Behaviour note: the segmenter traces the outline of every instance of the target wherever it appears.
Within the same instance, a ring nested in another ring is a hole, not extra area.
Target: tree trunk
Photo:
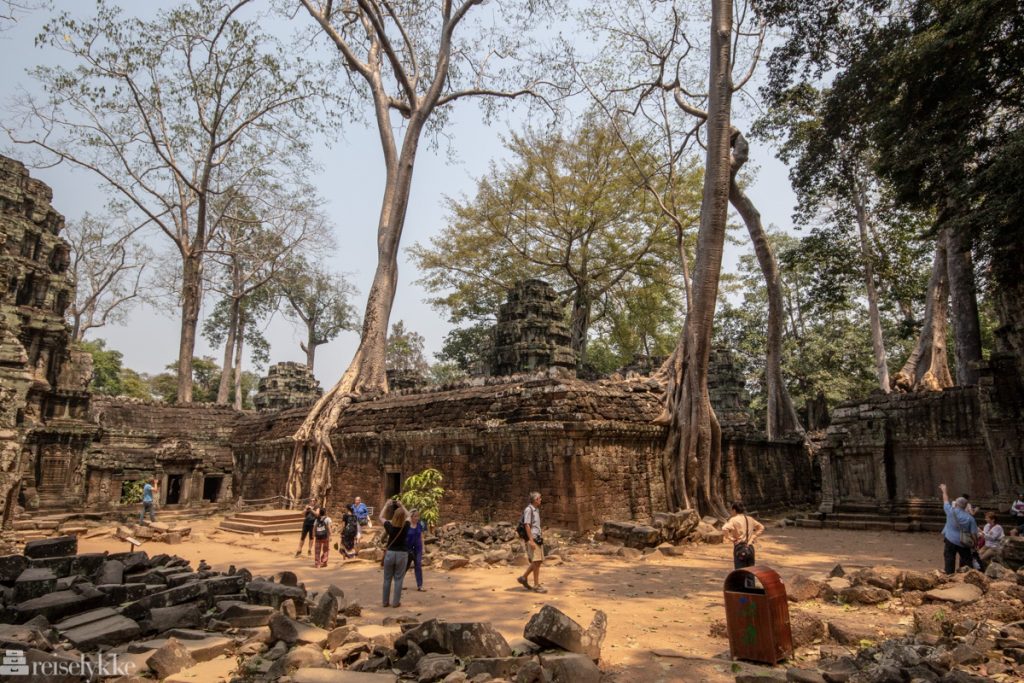
[[[709,400],[707,374],[713,319],[717,297],[730,193],[730,118],[732,93],[730,55],[732,28],[732,0],[712,0],[707,130],[707,151],[696,261],[694,265],[690,307],[669,369],[666,401],[669,429],[663,460],[667,502],[670,508],[692,507],[703,513],[725,515],[726,511],[722,493],[721,430]]]
[[[234,398],[234,409],[241,410],[243,405],[242,386],[242,369],[245,321],[240,318],[236,338],[236,344],[233,367],[232,373],[235,393]],[[229,373],[226,366],[222,374],[222,378]]]
[[[766,434],[769,440],[791,433],[803,433],[803,429],[782,375],[782,345],[784,316],[781,277],[771,246],[763,227],[760,213],[736,181],[736,176],[748,157],[748,144],[744,136],[738,130],[734,130],[729,200],[743,220],[748,230],[764,278],[768,296],[766,367],[765,371],[767,400]]]
[[[240,299],[232,297],[230,306],[228,327],[224,352],[224,357],[216,402],[219,406],[229,404],[231,386],[229,369],[232,365],[232,356],[235,346],[236,335],[239,324],[239,317]]]
[[[318,345],[315,341],[315,337],[311,326],[308,331],[307,340],[305,344],[300,344],[300,348],[306,353],[306,364],[311,373],[312,373],[314,366],[316,350]]]
[[[868,218],[863,194],[858,184],[854,180],[855,206],[855,212],[858,225],[861,250],[869,313],[869,323],[872,341],[872,346],[875,363],[875,373],[879,386],[884,393],[890,393],[890,381],[887,364],[887,356],[884,344],[878,301],[878,295],[874,279],[873,268],[873,254],[868,234]]]
[[[574,297],[571,318],[571,346],[576,356],[576,367],[582,368],[586,360],[586,354],[591,313],[591,303],[584,287],[578,286]]]
[[[192,403],[193,377],[192,361],[195,345],[197,327],[202,297],[202,253],[195,249],[185,255],[183,260],[182,283],[182,312],[178,362],[177,403]]]
[[[337,384],[317,401],[293,437],[296,442],[285,495],[294,502],[303,496],[304,469],[307,459],[304,455],[306,445],[313,446],[308,495],[325,502],[331,489],[332,465],[338,463],[329,438],[341,414],[356,394],[387,391],[385,360],[387,329],[397,286],[398,266],[398,250],[406,216],[417,148],[424,119],[413,119],[408,125],[400,157],[388,165],[386,182],[378,226],[378,262],[365,309],[360,343],[350,364]]]
[[[947,269],[951,301],[953,331],[955,344],[956,384],[961,386],[976,385],[978,380],[978,371],[972,365],[982,359],[980,327],[970,238],[961,231],[949,232],[947,251]]]
[[[893,382],[895,388],[902,391],[939,391],[954,384],[948,369],[946,350],[947,308],[949,294],[947,271],[947,249],[949,238],[949,229],[943,229],[937,238],[935,255],[927,292],[923,325],[914,348],[903,367],[895,376]]]

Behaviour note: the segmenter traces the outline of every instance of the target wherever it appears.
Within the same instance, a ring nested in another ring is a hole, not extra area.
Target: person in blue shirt
[[[953,574],[955,570],[956,558],[959,557],[959,565],[960,569],[972,567],[972,553],[974,549],[973,544],[966,545],[962,540],[960,532],[967,532],[977,537],[978,527],[976,520],[967,512],[968,502],[966,498],[960,497],[951,503],[949,499],[946,484],[940,484],[940,488],[943,498],[943,506],[946,516],[946,523],[943,530],[944,544],[944,570],[946,574]]]
[[[410,513],[410,527],[406,535],[406,541],[410,563],[414,570],[414,574],[418,591],[423,591],[423,577],[422,564],[424,548],[423,539],[423,533],[425,530],[425,525],[421,520],[418,510],[413,509]],[[407,571],[410,565],[407,564]]]
[[[361,497],[356,496],[354,500],[354,505],[353,510],[358,525],[357,532],[357,542],[359,541],[362,535],[362,527],[370,527],[368,507],[362,502]]]
[[[140,513],[140,524],[144,522],[145,516],[148,512],[151,522],[155,522],[154,501],[154,493],[158,492],[157,485],[157,479],[155,477],[143,485],[142,510]]]

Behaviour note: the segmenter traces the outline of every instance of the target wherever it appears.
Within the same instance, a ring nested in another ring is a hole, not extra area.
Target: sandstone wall
[[[136,481],[154,474],[160,481],[161,503],[168,504],[168,496],[176,497],[179,505],[199,504],[203,499],[205,479],[222,478],[215,497],[223,501],[232,498],[231,475],[233,464],[231,439],[240,413],[228,407],[205,405],[169,405],[103,397],[93,397],[88,419],[98,427],[98,436],[86,452],[85,501],[89,507],[100,508],[119,504],[122,481]]]

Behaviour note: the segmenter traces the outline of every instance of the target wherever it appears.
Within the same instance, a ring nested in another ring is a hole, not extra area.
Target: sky
[[[474,103],[455,103],[448,131],[450,150],[420,146],[399,262],[399,284],[391,321],[404,320],[407,328],[423,334],[428,362],[440,348],[451,326],[444,315],[425,302],[430,295],[414,282],[421,277],[403,249],[417,242],[425,243],[445,226],[444,197],[469,195],[492,161],[499,161],[508,156],[501,138],[529,123],[526,108],[514,108],[487,124]],[[361,292],[354,303],[361,313],[376,264],[376,225],[384,183],[383,164],[377,132],[372,128],[350,123],[337,139],[316,139],[314,156],[321,168],[313,179],[326,201],[325,211],[333,222],[338,251],[327,263],[330,268],[346,274]],[[122,351],[125,365],[141,372],[158,373],[177,358],[180,319],[170,311],[142,305],[133,309],[125,322],[92,331],[89,338],[105,338],[108,347]],[[12,29],[0,34],[0,53],[5,73],[0,82],[0,115],[7,119],[9,102],[21,91],[34,92],[36,87],[26,71],[39,63],[50,63],[59,57],[51,50],[36,48],[33,41],[52,12],[40,10],[23,17]],[[747,190],[767,225],[788,229],[795,200],[785,168],[762,143],[753,140],[749,165],[759,170]],[[86,212],[101,213],[107,201],[99,179],[87,171],[62,166],[31,171],[32,175],[54,188],[53,207],[69,220],[76,220]],[[344,332],[335,340],[317,349],[315,374],[323,387],[332,387],[347,366],[359,342],[356,332]],[[271,347],[270,362],[306,361],[298,341],[305,336],[279,314],[268,323],[265,333]],[[750,251],[749,244],[727,245],[723,271],[734,269],[739,256]],[[56,8],[87,12],[94,4],[86,1],[55,0]],[[222,358],[223,352],[199,337],[195,354]],[[0,150],[19,159],[19,150],[2,138]],[[265,28],[278,35],[287,35],[293,28],[282,24]],[[750,123],[742,109],[735,122],[741,126]],[[139,6],[125,0],[110,0],[128,9]],[[203,315],[212,308],[213,300],[204,304]],[[748,89],[755,89],[757,77]],[[295,21],[309,20],[299,15]]]

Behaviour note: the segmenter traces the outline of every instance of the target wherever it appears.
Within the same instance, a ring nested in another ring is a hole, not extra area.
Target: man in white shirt
[[[541,531],[541,525],[539,507],[541,503],[541,494],[533,491],[530,495],[530,504],[524,509],[522,520],[525,527],[526,537],[524,541],[529,562],[528,567],[524,575],[518,577],[517,581],[527,589],[540,593],[548,592],[540,583],[539,574],[541,565],[544,559],[543,541]],[[532,588],[528,579],[531,573],[534,575],[534,584]]]
[[[722,528],[725,538],[733,544],[734,568],[738,569],[755,565],[754,541],[764,533],[765,528],[760,522],[745,514],[745,506],[739,502],[734,502],[731,507],[734,514]]]

